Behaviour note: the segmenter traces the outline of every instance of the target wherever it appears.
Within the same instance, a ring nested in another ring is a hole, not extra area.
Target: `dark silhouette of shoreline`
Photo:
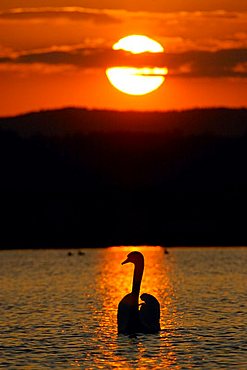
[[[241,136],[247,133],[247,109],[227,108],[206,108],[177,111],[157,112],[118,111],[102,110],[91,110],[83,108],[64,108],[55,110],[45,110],[23,114],[15,117],[0,117],[0,130],[10,130],[15,132],[24,137],[28,137],[38,135],[61,137],[71,135],[97,133],[115,133],[119,132],[138,133],[173,133],[177,131],[181,134],[186,135],[199,135],[203,134],[229,136]]]
[[[179,112],[155,113],[120,112],[77,110],[72,109],[34,113],[16,117],[0,119],[0,180],[1,221],[0,248],[73,247],[97,247],[115,245],[247,245],[247,240],[244,216],[247,204],[247,173],[246,169],[247,149],[247,109],[208,109]]]

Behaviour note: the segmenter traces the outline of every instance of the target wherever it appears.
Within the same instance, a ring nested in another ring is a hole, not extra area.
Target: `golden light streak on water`
[[[0,328],[1,332],[0,355],[0,362],[3,368],[38,369],[66,369],[71,368],[102,369],[193,369],[204,368],[209,370],[221,367],[241,370],[246,368],[246,294],[247,248],[170,248],[168,256],[161,247],[139,247],[132,246],[102,249],[85,249],[85,255],[79,255],[76,249],[69,258],[66,250],[35,250],[1,251],[0,268]],[[121,335],[117,335],[116,319],[118,302],[131,290],[133,267],[129,264],[122,266],[121,263],[131,250],[139,250],[145,255],[145,267],[141,292],[148,292],[155,295],[161,303],[161,323],[162,331],[156,335],[141,335],[136,338]]]

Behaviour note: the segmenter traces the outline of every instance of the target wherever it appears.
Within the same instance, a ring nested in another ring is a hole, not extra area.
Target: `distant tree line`
[[[23,136],[9,130],[0,130],[0,180],[1,221],[0,246],[5,247],[21,247],[103,246],[119,244],[210,245],[242,245],[247,243],[245,220],[247,201],[247,173],[246,169],[247,149],[247,135],[218,135],[206,134],[186,135],[178,130],[171,132],[94,132],[59,136],[35,135]]]

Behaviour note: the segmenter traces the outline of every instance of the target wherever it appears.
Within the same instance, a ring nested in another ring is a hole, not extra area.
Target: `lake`
[[[169,254],[165,254],[162,247],[112,247],[105,249],[82,249],[83,254],[79,255],[77,250],[71,248],[72,256],[68,255],[69,250],[16,250],[0,252],[0,369],[72,369],[76,368],[91,369],[226,369],[247,369],[247,248],[234,247],[222,248],[169,248]],[[141,291],[155,295],[161,306],[161,326],[162,330],[159,334],[139,335],[134,338],[117,334],[116,316],[118,303],[131,289],[133,270],[132,264],[120,265],[131,250],[140,250],[145,256],[145,267]]]

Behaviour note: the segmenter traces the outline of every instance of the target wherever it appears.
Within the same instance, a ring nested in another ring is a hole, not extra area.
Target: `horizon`
[[[127,113],[125,114],[132,113],[136,114],[141,113],[142,114],[148,113],[146,114],[178,113],[198,111],[204,111],[227,110],[231,110],[236,111],[247,110],[247,106],[241,106],[237,107],[233,106],[202,106],[204,107],[197,106],[193,107],[176,109],[158,110],[144,110],[126,109],[120,110],[122,109],[106,108],[92,108],[84,106],[73,106],[67,105],[67,106],[44,108],[37,109],[24,111],[23,112],[15,113],[12,115],[0,115],[0,119],[8,119],[21,117],[36,114],[48,112],[57,112],[73,110],[92,112],[106,112]]]
[[[14,131],[22,137],[30,137],[34,135],[39,135],[63,137],[67,135],[102,134],[100,135],[122,133],[123,135],[129,133],[141,135],[152,134],[157,134],[168,135],[176,133],[177,138],[183,134],[187,136],[200,135],[207,135],[231,137],[241,137],[246,135],[247,131],[246,121],[247,117],[247,108],[229,108],[219,107],[181,110],[159,111],[122,111],[102,109],[93,109],[73,107],[67,107],[67,108],[44,110],[29,112],[15,116],[0,117],[0,129],[4,134],[4,131]]]

